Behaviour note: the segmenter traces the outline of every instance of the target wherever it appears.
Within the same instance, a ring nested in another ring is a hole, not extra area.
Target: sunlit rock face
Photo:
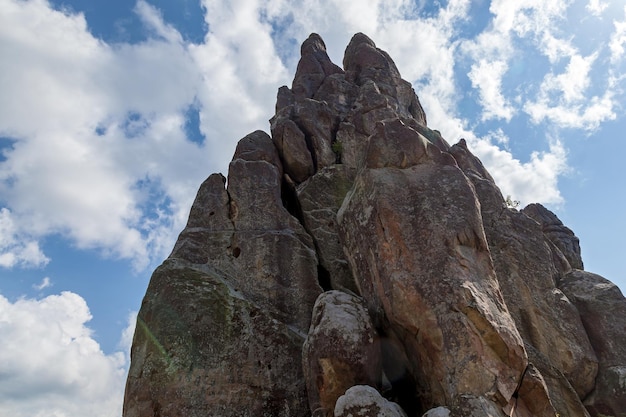
[[[355,34],[346,49],[342,68],[330,61],[322,37],[313,33],[304,43],[292,87],[280,87],[269,134],[257,130],[239,141],[227,177],[213,173],[200,187],[187,224],[168,259],[154,272],[139,312],[124,403],[124,417],[289,416],[491,416],[626,416],[626,301],[615,285],[584,270],[578,239],[551,211],[535,203],[519,211],[508,206],[490,174],[462,139],[452,146],[426,123],[426,115],[410,83],[402,79],[392,59],[364,34]]]

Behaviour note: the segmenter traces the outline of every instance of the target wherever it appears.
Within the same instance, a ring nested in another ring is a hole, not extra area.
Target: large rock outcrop
[[[256,131],[239,141],[226,178],[214,173],[200,187],[187,224],[168,259],[154,272],[139,312],[124,403],[124,417],[231,416],[416,416],[483,417],[626,416],[626,300],[614,284],[584,270],[578,238],[549,209],[534,203],[520,211],[508,207],[492,177],[462,139],[453,146],[427,125],[425,113],[410,83],[402,79],[392,59],[364,34],[355,34],[345,51],[343,69],[331,62],[321,37],[313,33],[303,44],[293,85],[279,88],[275,115],[270,122],[271,135]]]

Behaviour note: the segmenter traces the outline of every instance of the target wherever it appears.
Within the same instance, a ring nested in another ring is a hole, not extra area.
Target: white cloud
[[[268,120],[273,114],[277,88],[289,81],[287,71],[276,51],[272,37],[272,27],[267,21],[267,10],[263,8],[263,2],[256,0],[240,0],[236,2],[208,1],[201,2],[207,11],[205,17],[209,30],[203,43],[198,45],[189,45],[189,52],[203,80],[196,93],[202,107],[201,129],[207,140],[207,147],[212,151],[212,160],[221,172],[225,172],[237,140],[256,129],[269,130]]]
[[[541,93],[547,96],[550,92],[555,91],[562,95],[562,99],[566,104],[584,99],[585,90],[589,87],[590,83],[589,73],[593,64],[597,57],[597,52],[591,55],[586,57],[578,55],[573,55],[564,73],[558,75],[548,74],[544,80],[541,87]]]
[[[58,295],[52,295],[42,299],[20,299],[12,303],[0,294],[0,337],[3,341],[3,346],[0,350],[0,361],[2,372],[0,380],[0,415],[19,417],[72,417],[76,416],[117,417],[121,416],[121,407],[127,364],[122,352],[107,355],[102,352],[98,344],[92,337],[91,331],[85,324],[92,318],[84,298],[70,292],[64,292]]]
[[[482,121],[498,118],[508,121],[515,113],[515,109],[502,91],[506,73],[511,64],[518,63],[525,67],[524,59],[531,59],[533,51],[528,48],[529,43],[535,46],[536,52],[548,58],[548,69],[540,83],[526,77],[520,80],[510,79],[505,82],[518,86],[515,100],[530,117],[533,123],[538,124],[547,121],[561,128],[572,128],[590,130],[596,129],[601,123],[615,118],[616,96],[617,90],[610,80],[616,78],[610,69],[592,79],[591,75],[600,52],[582,56],[574,44],[574,31],[563,31],[563,25],[570,3],[566,1],[545,2],[541,0],[533,0],[525,2],[511,2],[498,0],[491,3],[490,10],[494,15],[491,27],[476,37],[462,42],[462,49],[474,62],[468,75],[474,87],[478,89],[480,101],[484,109]],[[620,22],[615,22],[615,30],[610,45],[612,62],[621,57],[626,37],[626,24],[623,31]],[[592,2],[587,6],[599,11],[604,5],[598,2]],[[563,59],[569,60],[565,70],[557,69]],[[604,86],[604,91],[597,91]],[[542,73],[534,73],[533,77]]]
[[[615,29],[611,36],[609,46],[611,53],[611,57],[610,59],[612,63],[616,63],[620,61],[624,54],[624,46],[626,43],[626,20],[624,21],[615,21],[613,22]],[[626,14],[626,5],[624,8],[624,14]]]
[[[545,120],[551,121],[564,128],[573,128],[589,130],[595,130],[603,121],[613,120],[617,117],[614,108],[613,96],[611,92],[606,92],[604,96],[600,97],[596,96],[591,98],[587,106],[577,105],[568,107],[560,106],[551,106],[545,101],[529,103],[525,108],[535,123],[539,123]]]
[[[136,12],[144,24],[156,34],[170,43],[182,43],[183,41],[182,37],[178,31],[170,25],[166,24],[163,20],[163,18],[159,10],[145,1],[143,0],[138,0],[135,7]]]
[[[493,144],[492,135],[484,138],[469,137],[468,144],[472,152],[476,154],[488,169],[504,196],[510,195],[514,200],[518,200],[524,205],[534,202],[541,202],[547,204],[562,204],[563,200],[558,187],[558,180],[560,176],[568,171],[567,160],[567,153],[562,143],[558,140],[550,140],[549,151],[533,152],[527,162],[522,162],[510,153]],[[505,140],[501,131],[493,134],[501,141]]]
[[[487,140],[492,143],[494,142],[499,145],[503,145],[506,146],[508,145],[510,140],[509,138],[500,127],[494,131],[489,132],[488,135],[486,135],[484,139]]]
[[[44,255],[37,242],[28,236],[21,234],[16,225],[11,212],[5,208],[0,208],[0,267],[11,268],[15,266],[30,267],[40,267],[45,265],[49,262],[49,258]]]
[[[561,59],[574,56],[578,53],[577,49],[572,44],[570,40],[558,38],[552,33],[548,32],[544,32],[541,38],[540,47],[543,54],[548,57],[551,64],[558,63]]]
[[[507,35],[511,33],[521,37],[528,36],[535,36],[539,38],[545,33],[550,33],[556,25],[557,22],[564,20],[565,13],[569,5],[569,1],[565,0],[556,0],[548,2],[541,0],[529,0],[522,2],[511,2],[507,0],[495,0],[491,2],[490,10],[494,15],[494,27],[495,31]]]
[[[600,0],[589,0],[588,5],[587,3],[586,8],[592,15],[596,16],[600,16],[608,6],[609,5],[607,2],[603,2]]]
[[[523,108],[530,116],[533,123],[539,123],[545,120],[564,128],[575,128],[589,130],[596,129],[602,122],[616,118],[615,108],[616,104],[614,97],[616,92],[616,88],[610,88],[612,82],[608,80],[609,87],[601,96],[592,96],[585,94],[591,83],[590,73],[593,64],[597,57],[597,52],[586,57],[578,55],[573,55],[564,72],[557,75],[550,73],[546,75],[542,83],[536,100],[528,101]]]
[[[39,291],[50,287],[53,285],[50,278],[46,276],[43,279],[40,284],[33,284],[33,288]]]
[[[130,365],[130,354],[136,326],[138,311],[133,311],[128,314],[126,326],[123,331],[118,345],[120,351],[124,352],[126,356],[126,363]]]
[[[481,60],[476,64],[472,65],[472,69],[468,75],[472,83],[473,87],[479,89],[480,103],[484,110],[482,116],[482,121],[493,119],[503,119],[509,122],[514,113],[515,109],[510,105],[501,92],[501,81],[504,74],[507,70],[507,64],[503,61],[494,61],[488,62],[485,60]]]
[[[89,33],[83,16],[54,10],[44,1],[23,1],[4,0],[0,17],[0,46],[3,51],[3,64],[0,70],[0,135],[16,140],[4,153],[5,160],[0,163],[0,193],[3,219],[10,217],[12,234],[5,234],[0,245],[0,262],[7,267],[26,265],[42,266],[48,260],[38,247],[38,239],[54,232],[68,237],[80,248],[95,248],[110,256],[131,259],[140,270],[152,259],[166,256],[177,231],[183,226],[188,208],[197,187],[204,177],[219,148],[231,148],[219,143],[210,150],[185,139],[183,113],[194,101],[202,79],[192,57],[171,26],[163,23],[157,11],[145,2],[137,3],[137,12],[158,37],[136,45],[120,44],[110,46],[96,39]],[[163,204],[145,218],[150,201],[142,197],[148,192],[164,194]]]
[[[558,22],[562,20],[568,4],[563,0],[548,2],[541,0],[534,0],[522,2],[496,0],[491,2],[490,11],[494,16],[490,27],[472,39],[464,40],[461,48],[474,62],[468,75],[474,87],[479,90],[480,102],[484,109],[482,120],[499,118],[509,121],[514,114],[515,110],[502,92],[503,79],[512,62],[523,60],[525,52],[519,44],[521,39],[527,39],[536,45],[541,54],[546,55],[553,64],[564,56],[568,56],[576,52],[569,41],[556,36],[554,32],[558,32]]]

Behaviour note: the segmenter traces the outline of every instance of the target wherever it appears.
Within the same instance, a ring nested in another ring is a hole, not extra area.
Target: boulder
[[[252,301],[272,312],[275,317],[288,324],[292,324],[305,333],[309,327],[312,307],[321,290],[318,280],[317,258],[313,242],[298,220],[287,211],[283,204],[281,194],[282,177],[279,157],[270,137],[262,132],[258,134],[259,148],[273,151],[266,157],[273,163],[263,159],[249,160],[239,157],[244,155],[237,150],[229,168],[228,194],[230,198],[230,218],[235,226],[228,246],[218,253],[209,255],[209,263],[214,263],[228,273],[231,283]]]
[[[450,410],[446,407],[441,406],[439,407],[433,408],[424,413],[422,417],[450,417]]]
[[[337,130],[338,118],[332,111],[328,103],[311,99],[303,99],[295,102],[293,118],[304,133],[308,141],[316,170],[332,165],[336,162],[336,156],[332,149],[332,144],[335,138],[335,134]]]
[[[429,160],[428,147],[434,147],[427,139],[398,119],[387,119],[377,123],[374,132],[369,138],[369,142],[366,155],[365,166],[368,168],[381,168],[391,166],[393,167],[404,168],[418,164],[423,160]],[[436,153],[441,153],[437,149]]]
[[[380,347],[377,334],[361,299],[355,296],[339,291],[329,291],[320,295],[313,309],[312,323],[303,347],[303,366],[310,407],[312,412],[326,415],[334,410],[336,401],[349,388],[355,385],[368,385],[380,388],[382,375]]]
[[[307,145],[307,142],[304,134],[292,119],[279,119],[272,127],[272,138],[282,160],[285,172],[295,181],[298,183],[302,182],[309,178],[314,173],[315,169],[312,157]]]
[[[387,400],[381,396],[377,390],[370,386],[364,385],[359,385],[349,388],[337,401],[334,411],[334,417],[351,417],[355,416],[364,417],[406,417],[404,411],[396,404]]]
[[[506,416],[500,407],[492,401],[482,396],[477,396],[468,394],[464,394],[460,398],[456,405],[452,407],[450,417],[506,417]]]
[[[357,131],[354,124],[347,122],[342,122],[340,125],[336,135],[335,149],[337,149],[339,160],[342,164],[348,167],[357,169],[363,167],[368,144],[368,136],[361,132]]]

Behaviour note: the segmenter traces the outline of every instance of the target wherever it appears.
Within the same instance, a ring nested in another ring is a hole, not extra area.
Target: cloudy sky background
[[[623,262],[626,201],[620,147],[626,126],[623,110],[626,67],[626,8],[623,1],[581,0],[470,1],[458,0],[435,2],[396,0],[233,0],[138,0],[0,0],[0,340],[0,414],[20,417],[119,416],[133,323],[152,270],[167,256],[184,224],[199,184],[212,172],[225,172],[237,140],[257,128],[268,131],[278,86],[290,85],[299,56],[299,44],[313,31],[323,36],[332,60],[340,66],[345,47],[355,32],[364,32],[391,55],[404,78],[412,82],[427,114],[429,126],[440,131],[451,144],[464,137],[495,178],[504,194],[524,203],[541,202],[551,209],[580,237],[586,269],[599,273],[626,289]]]

